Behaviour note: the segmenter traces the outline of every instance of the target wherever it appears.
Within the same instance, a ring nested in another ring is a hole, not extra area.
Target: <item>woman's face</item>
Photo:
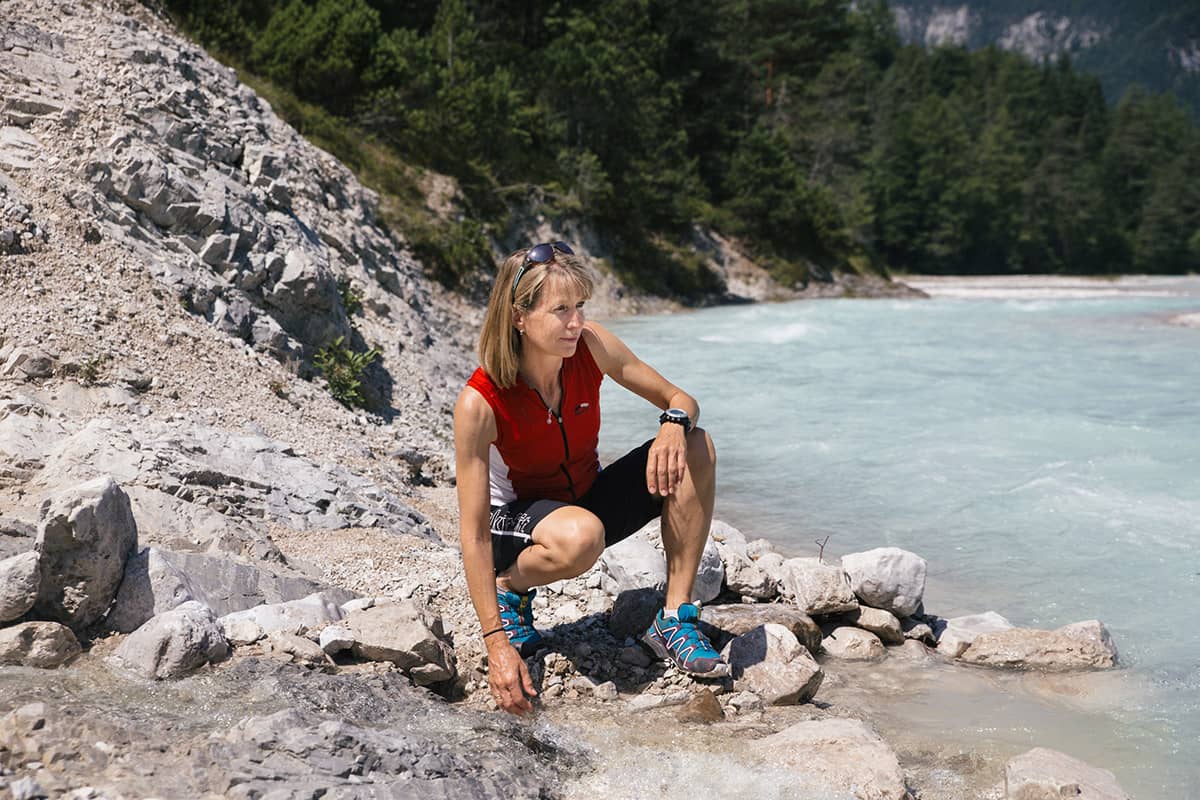
[[[584,310],[584,299],[575,288],[565,281],[551,279],[545,283],[537,306],[527,312],[517,312],[516,323],[518,330],[522,331],[523,347],[566,358],[574,355],[585,321]]]

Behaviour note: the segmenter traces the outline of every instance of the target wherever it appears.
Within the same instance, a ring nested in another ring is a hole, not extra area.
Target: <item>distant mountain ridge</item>
[[[1085,3],[1078,0],[975,0],[956,4],[926,0],[913,0],[891,4],[900,37],[906,42],[928,46],[963,45],[973,50],[991,45],[1021,53],[1035,61],[1067,55],[1080,70],[1098,75],[1110,100],[1117,101],[1130,84],[1137,83],[1157,92],[1172,91],[1195,115],[1200,116],[1200,2],[1171,2],[1167,0],[1149,0],[1137,4],[1105,0]]]

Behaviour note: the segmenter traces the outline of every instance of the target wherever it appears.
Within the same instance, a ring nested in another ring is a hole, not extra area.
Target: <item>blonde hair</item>
[[[540,300],[548,280],[554,277],[556,285],[563,283],[578,292],[582,299],[591,298],[594,282],[589,270],[579,258],[556,250],[551,261],[539,264],[530,264],[521,275],[514,298],[512,283],[524,261],[528,248],[522,248],[509,255],[501,265],[492,288],[479,340],[478,351],[481,366],[495,384],[503,389],[514,385],[519,371],[522,341],[514,325],[514,309],[519,308],[525,311],[535,308]]]

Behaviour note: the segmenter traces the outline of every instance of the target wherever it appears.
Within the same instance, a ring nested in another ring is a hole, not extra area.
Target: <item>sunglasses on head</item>
[[[566,255],[574,255],[574,251],[565,242],[555,241],[556,242],[541,243],[529,248],[526,253],[522,263],[513,280],[511,294],[511,302],[515,302],[515,291],[520,280],[528,267],[547,263],[553,260],[557,251]]]

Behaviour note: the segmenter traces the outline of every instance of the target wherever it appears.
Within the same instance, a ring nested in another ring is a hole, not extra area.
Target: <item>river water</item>
[[[752,538],[767,537],[788,555],[816,555],[816,541],[828,539],[826,557],[882,546],[912,549],[930,562],[925,609],[942,616],[995,610],[1017,625],[1048,628],[1095,617],[1105,622],[1120,650],[1124,670],[1109,675],[1060,679],[992,678],[989,692],[962,688],[951,678],[890,701],[896,732],[1008,757],[1040,744],[1109,768],[1137,800],[1200,799],[1200,330],[1167,324],[1176,315],[1200,310],[1200,278],[1100,281],[999,279],[922,281],[931,300],[832,300],[732,307],[607,322],[641,356],[698,398],[720,454],[717,514]],[[656,411],[606,380],[601,450],[609,457],[654,434]]]

